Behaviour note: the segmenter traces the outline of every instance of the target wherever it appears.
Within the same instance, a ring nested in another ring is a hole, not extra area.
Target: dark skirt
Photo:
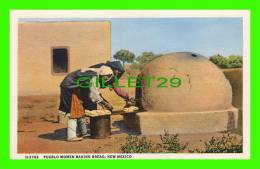
[[[75,93],[77,93],[81,96],[78,96],[82,99],[83,103],[84,109],[91,110],[96,110],[97,108],[97,104],[91,101],[89,97],[89,90],[79,89],[70,89],[61,87],[60,90],[60,101],[59,110],[68,113],[72,112],[71,111],[72,93],[76,91],[74,90],[79,90]]]

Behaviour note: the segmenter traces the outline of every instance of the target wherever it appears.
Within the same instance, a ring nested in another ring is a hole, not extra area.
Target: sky
[[[41,18],[26,18],[18,20],[23,22],[27,21],[31,22],[60,21],[77,21],[100,20],[108,20],[111,22],[112,36],[112,55],[121,49],[126,49],[131,51],[137,56],[146,51],[150,51],[156,54],[162,54],[174,52],[187,51],[198,53],[208,57],[218,53],[227,56],[233,54],[243,55],[243,23],[242,18],[126,18],[122,19],[116,18],[109,19],[109,18],[94,19],[74,18],[51,18],[47,19]]]

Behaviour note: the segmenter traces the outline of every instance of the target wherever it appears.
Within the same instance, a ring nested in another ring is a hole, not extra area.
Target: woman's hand
[[[114,110],[113,109],[113,106],[109,103],[103,100],[97,104],[101,105],[103,108],[104,108],[110,111]]]

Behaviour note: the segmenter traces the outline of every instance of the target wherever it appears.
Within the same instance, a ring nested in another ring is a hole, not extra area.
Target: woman
[[[67,137],[67,141],[80,141],[83,137],[88,136],[87,129],[84,117],[85,115],[85,109],[90,110],[96,110],[98,104],[112,112],[113,106],[105,100],[102,96],[99,91],[100,88],[104,88],[109,85],[115,91],[117,95],[123,98],[127,101],[132,100],[126,92],[119,88],[114,88],[115,79],[119,79],[125,71],[123,67],[119,61],[115,61],[111,62],[109,61],[107,62],[94,65],[86,69],[77,70],[67,75],[61,83],[60,86],[61,92],[60,99],[60,103],[59,110],[63,112],[69,116],[68,124]],[[76,133],[77,125],[79,130],[82,137],[77,137]]]

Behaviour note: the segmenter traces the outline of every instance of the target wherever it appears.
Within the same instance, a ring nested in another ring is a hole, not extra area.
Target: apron
[[[84,101],[83,103],[82,98],[80,98],[80,94],[77,90],[77,92],[73,92],[72,94],[71,107],[70,114],[70,118],[75,119],[81,118],[85,116],[85,110],[83,105]]]
[[[97,108],[97,104],[91,101],[91,100],[89,97],[88,90],[84,90],[74,89],[74,90],[61,87],[60,89],[61,89],[60,101],[59,110],[64,112],[67,113],[71,113],[72,110],[78,113],[82,108],[76,108],[78,105],[80,107],[84,106],[83,107],[85,111],[85,109],[90,110],[96,110]],[[82,113],[83,112],[79,113],[82,114]],[[73,104],[73,109],[72,107]],[[76,109],[75,111],[75,107]]]

